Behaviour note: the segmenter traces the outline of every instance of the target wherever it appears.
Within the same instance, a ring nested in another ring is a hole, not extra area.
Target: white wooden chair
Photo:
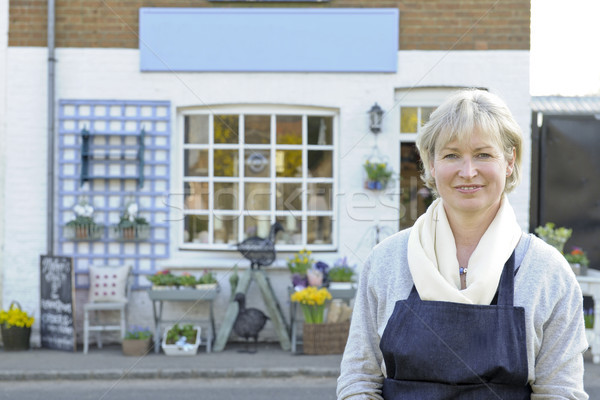
[[[101,333],[107,331],[120,331],[121,339],[125,336],[127,324],[127,310],[133,283],[133,276],[130,266],[91,266],[89,274],[90,279],[89,300],[84,306],[83,354],[87,354],[89,346],[89,338],[90,332],[96,332],[96,341],[98,348],[102,348],[102,340]],[[103,311],[119,312],[119,321],[101,322],[98,321],[98,313]]]

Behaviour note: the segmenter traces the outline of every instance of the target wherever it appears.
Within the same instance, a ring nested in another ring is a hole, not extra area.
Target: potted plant
[[[330,323],[324,323],[324,313],[327,301],[331,300],[332,296],[326,288],[318,288],[310,286],[295,292],[290,297],[291,301],[299,303],[304,316],[303,335],[303,352],[306,354],[337,354],[343,352],[348,337],[349,325],[349,321]]]
[[[384,190],[386,187],[393,174],[392,170],[388,168],[387,162],[373,162],[368,160],[362,165],[366,173],[367,177],[365,181],[365,188],[372,190]]]
[[[149,350],[152,337],[152,333],[148,328],[144,328],[133,326],[132,329],[127,331],[125,336],[122,341],[122,351],[124,355],[129,356],[142,356],[146,354]]]
[[[153,276],[148,276],[145,278],[153,284],[152,288],[153,290],[170,289],[176,288],[177,284],[177,277],[171,273],[168,269],[163,269],[165,270],[157,271]]]
[[[355,271],[353,266],[348,265],[346,256],[338,260],[334,265],[328,272],[329,286],[330,289],[348,289],[352,288],[353,280],[355,275]]]
[[[564,253],[564,246],[567,241],[572,235],[572,229],[564,228],[565,227],[555,228],[555,223],[549,222],[544,226],[540,226],[535,229],[535,233],[543,240],[554,247],[562,254]]]
[[[205,290],[209,290],[216,289],[218,285],[218,282],[214,274],[210,271],[205,269],[203,273],[195,282],[196,289]]]
[[[577,247],[573,247],[572,252],[565,254],[565,257],[570,264],[573,270],[576,275],[587,275],[587,269],[589,265],[589,260],[585,252],[581,248]]]
[[[93,219],[94,208],[84,200],[74,206],[73,211],[75,215],[75,219],[71,220],[66,224],[65,235],[67,239],[82,240],[92,240],[99,239],[102,235],[102,225],[97,224]]]
[[[166,355],[195,355],[200,344],[200,334],[201,328],[190,324],[179,325],[178,323],[165,330],[165,334],[162,343],[162,348]]]
[[[0,311],[0,328],[4,345],[4,349],[8,351],[28,350],[30,345],[31,326],[34,324],[34,318],[26,312],[22,310],[20,304],[14,300],[7,311],[4,310]]]
[[[312,266],[314,262],[311,255],[311,251],[305,250],[307,249],[303,249],[292,257],[287,259],[287,263],[288,269],[292,275],[292,284],[294,288],[303,288],[308,286],[307,272]]]
[[[149,238],[150,227],[148,222],[145,218],[138,216],[138,205],[134,202],[130,202],[125,207],[123,212],[120,217],[119,223],[113,227],[116,237],[122,240],[145,240]]]

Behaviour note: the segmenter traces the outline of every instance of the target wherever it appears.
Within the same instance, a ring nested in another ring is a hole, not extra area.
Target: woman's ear
[[[509,159],[507,163],[506,176],[508,177],[512,174],[514,167],[515,160],[516,156],[516,150],[513,146],[512,151],[512,156],[510,160]]]

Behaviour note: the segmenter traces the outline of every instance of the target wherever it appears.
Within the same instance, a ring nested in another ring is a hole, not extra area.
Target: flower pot
[[[145,355],[148,351],[151,341],[151,337],[146,339],[123,339],[122,344],[122,351],[125,356],[141,356]]]
[[[387,181],[367,180],[366,180],[364,184],[365,189],[376,191],[378,191],[385,190],[387,186]]]
[[[582,268],[581,264],[577,263],[570,263],[571,268],[576,276],[582,275],[581,272],[581,268]]]
[[[185,345],[171,344],[166,344],[167,332],[173,327],[168,327],[165,331],[163,337],[161,346],[163,350],[166,355],[175,356],[191,356],[196,355],[199,346],[201,341],[200,335],[201,331],[201,327],[197,326],[193,326],[196,331],[196,338],[195,343],[186,343]]]
[[[325,354],[342,354],[345,348],[348,337],[350,321],[336,323],[310,324],[305,323],[303,329],[303,350],[304,354],[312,354],[316,355]]]
[[[13,326],[7,327],[3,324],[1,328],[2,337],[5,351],[16,351],[29,350],[30,346],[30,341],[31,327],[21,327]]]

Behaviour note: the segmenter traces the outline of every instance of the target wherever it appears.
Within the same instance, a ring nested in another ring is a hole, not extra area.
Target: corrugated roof
[[[550,114],[600,114],[600,96],[578,97],[546,96],[532,96],[531,103],[532,111]]]

